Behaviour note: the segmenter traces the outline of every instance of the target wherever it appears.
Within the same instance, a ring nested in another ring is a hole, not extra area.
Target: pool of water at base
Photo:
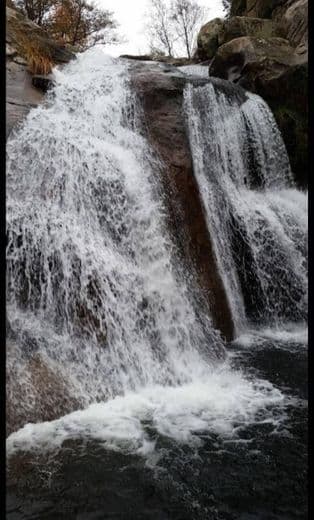
[[[264,336],[248,335],[229,345],[232,364],[269,381],[286,394],[295,397],[295,403],[287,407],[284,428],[279,432],[274,432],[268,423],[245,426],[236,440],[223,440],[216,434],[198,434],[202,442],[199,447],[181,444],[159,434],[155,434],[157,458],[155,460],[108,450],[97,441],[67,440],[58,453],[36,455],[26,452],[20,452],[10,457],[7,472],[6,520],[101,520],[285,520],[307,519],[307,346],[296,339],[271,338],[266,333]]]

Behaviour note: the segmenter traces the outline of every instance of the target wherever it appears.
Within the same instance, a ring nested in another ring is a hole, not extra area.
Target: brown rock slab
[[[33,87],[32,82],[32,75],[27,70],[26,65],[21,65],[15,62],[7,60],[6,67],[6,136],[8,137],[14,127],[17,127],[24,119],[30,109],[36,107],[43,99],[43,93]]]
[[[79,403],[75,397],[71,395],[68,383],[56,369],[38,353],[35,354],[23,364],[14,363],[11,359],[16,361],[18,356],[11,355],[11,350],[15,348],[14,344],[7,344],[8,359],[7,360],[6,383],[6,431],[7,435],[17,430],[28,423],[34,423],[52,420],[60,417],[79,408]]]
[[[214,325],[228,341],[234,337],[234,326],[224,286],[219,273],[215,256],[202,205],[202,201],[194,174],[192,160],[183,112],[183,90],[188,80],[185,77],[148,69],[133,71],[133,83],[143,105],[146,128],[149,140],[153,148],[162,162],[161,175],[162,181],[166,195],[166,201],[169,212],[169,225],[173,230],[173,235],[177,241],[177,245],[182,256],[196,273],[198,282],[205,306],[213,318]],[[196,80],[201,84],[205,83],[209,80],[201,78]]]

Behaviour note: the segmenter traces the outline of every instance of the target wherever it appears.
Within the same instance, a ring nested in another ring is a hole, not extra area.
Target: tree
[[[204,18],[206,10],[193,0],[173,0],[171,4],[165,0],[150,0],[151,7],[148,14],[149,20],[147,26],[150,39],[150,48],[153,49],[157,48],[165,52],[172,57],[179,54],[178,49],[182,51],[182,46],[185,50],[188,58],[191,58],[192,50],[197,32]]]
[[[230,15],[232,0],[222,0],[222,4],[227,17],[230,16]]]
[[[147,33],[149,33],[151,54],[154,49],[158,49],[161,53],[165,52],[169,56],[173,57],[174,53],[174,44],[177,38],[174,29],[174,25],[171,11],[164,0],[150,0],[150,10],[148,14],[149,22],[147,25]]]
[[[98,43],[105,44],[119,43],[119,39],[115,30],[118,24],[113,20],[111,11],[98,8],[93,4],[91,0],[14,0],[15,5],[21,9],[30,19],[45,29],[51,37],[61,42],[76,46],[79,50],[84,50]]]
[[[12,3],[23,13],[32,21],[36,23],[41,26],[43,23],[45,18],[48,14],[56,0],[13,0]]]
[[[86,0],[60,0],[56,2],[52,10],[50,18],[46,23],[46,27],[49,32],[55,39],[64,41],[83,50],[98,43],[115,43],[119,40],[115,30],[117,25],[112,18],[112,12],[100,9],[96,7],[90,2]]]
[[[172,18],[177,36],[186,48],[188,58],[190,59],[197,31],[204,18],[205,13],[205,9],[192,0],[173,0],[171,8],[172,14]]]

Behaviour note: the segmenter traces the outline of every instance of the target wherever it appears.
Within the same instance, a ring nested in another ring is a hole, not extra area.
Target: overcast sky
[[[128,42],[122,45],[106,46],[106,53],[116,56],[123,54],[144,54],[148,51],[147,38],[143,34],[145,22],[145,14],[149,5],[149,0],[96,0],[95,3],[113,12],[115,18],[120,25],[118,32],[125,36]],[[205,21],[218,17],[223,16],[222,0],[199,0],[199,4],[207,8],[208,15]]]

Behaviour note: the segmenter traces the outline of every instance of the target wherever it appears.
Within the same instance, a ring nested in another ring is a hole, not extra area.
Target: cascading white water
[[[203,77],[208,78],[208,66],[196,65],[184,65],[186,66],[181,66],[177,68],[186,75],[191,76],[199,76]]]
[[[15,405],[27,408],[28,403],[34,404],[32,382],[28,374],[28,360],[38,354],[66,385],[81,407],[100,401],[105,401],[50,423],[28,425],[8,438],[8,450],[60,444],[65,438],[77,435],[93,436],[115,446],[129,442],[135,449],[144,451],[149,443],[146,425],[148,421],[161,433],[182,441],[192,438],[195,432],[211,429],[221,434],[234,435],[234,424],[266,419],[260,411],[283,402],[283,394],[266,381],[246,379],[241,372],[231,371],[227,363],[214,363],[225,354],[219,333],[213,329],[210,318],[194,311],[192,292],[188,291],[163,219],[164,208],[161,200],[154,161],[140,126],[141,109],[130,87],[127,62],[106,57],[101,51],[91,50],[81,55],[61,71],[56,70],[56,85],[45,104],[30,112],[23,126],[7,143],[7,290],[8,302],[7,311],[11,346],[7,354],[8,371],[22,383],[23,401]]]
[[[196,317],[183,281],[177,281],[171,261],[172,246],[163,225],[162,206],[153,190],[156,183],[147,145],[136,128],[136,101],[129,88],[127,66],[100,53],[87,54],[67,67],[67,73],[57,72],[57,85],[48,104],[32,112],[22,130],[8,144],[7,208],[8,262],[8,316],[11,328],[17,333],[23,357],[31,336],[35,348],[58,363],[85,404],[130,389],[155,383],[172,384],[191,381],[192,368],[202,367],[201,356],[205,357],[206,344],[213,355],[223,348],[221,341],[208,320],[201,323]]]
[[[215,248],[218,265],[226,288],[238,334],[248,327],[248,320],[259,324],[278,327],[288,320],[301,321],[306,319],[307,301],[307,195],[294,188],[288,159],[282,139],[272,114],[265,102],[259,97],[221,80],[212,79],[208,85],[196,88],[189,84],[185,91],[185,104],[195,173],[200,189],[210,232]]]

